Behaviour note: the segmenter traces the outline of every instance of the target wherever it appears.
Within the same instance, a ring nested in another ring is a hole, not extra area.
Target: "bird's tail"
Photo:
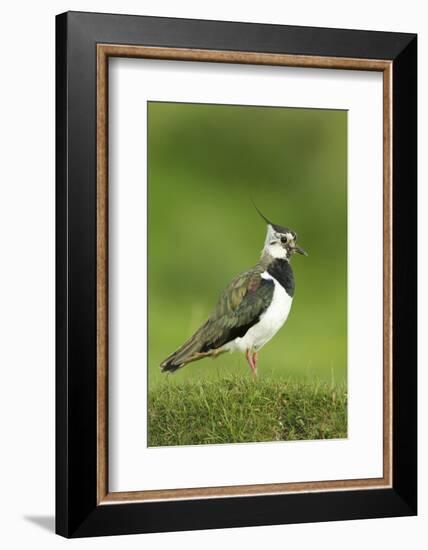
[[[200,334],[204,327],[202,327],[179,348],[165,359],[160,365],[162,372],[168,372],[172,373],[186,365],[188,363],[200,358],[200,354],[204,345],[204,341],[201,341]]]

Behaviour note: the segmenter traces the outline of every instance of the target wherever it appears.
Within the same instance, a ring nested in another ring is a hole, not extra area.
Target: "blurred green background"
[[[226,354],[215,360],[206,359],[189,365],[171,377],[160,372],[159,363],[177,348],[206,320],[223,289],[234,276],[257,263],[264,241],[266,228],[251,203],[251,195],[264,214],[275,223],[290,227],[298,233],[300,245],[307,250],[309,257],[294,256],[292,262],[296,280],[296,290],[292,309],[284,328],[260,351],[259,376],[272,378],[317,379],[338,382],[346,382],[347,362],[347,112],[331,110],[149,102],[148,108],[148,190],[149,388],[161,383],[179,384],[190,378],[214,378],[237,373],[250,377],[250,370],[242,354]]]

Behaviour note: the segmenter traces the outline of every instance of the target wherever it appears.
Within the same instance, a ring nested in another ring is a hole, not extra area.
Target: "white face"
[[[270,224],[268,227],[263,253],[267,253],[274,258],[279,259],[284,259],[288,260],[291,254],[291,250],[295,244],[295,234],[290,232],[284,233],[279,233],[274,230]]]

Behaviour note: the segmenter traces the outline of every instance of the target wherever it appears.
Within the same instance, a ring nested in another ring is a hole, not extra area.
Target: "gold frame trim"
[[[97,44],[97,259],[97,505],[106,505],[112,503],[230,497],[268,494],[385,488],[392,487],[392,253],[392,75],[393,65],[392,61],[349,58],[327,57],[176,48]],[[353,70],[376,71],[383,72],[383,297],[383,477],[370,479],[341,480],[310,482],[263,484],[236,486],[117,492],[109,492],[108,487],[108,61],[109,57],[126,57],[156,59],[268,65]]]

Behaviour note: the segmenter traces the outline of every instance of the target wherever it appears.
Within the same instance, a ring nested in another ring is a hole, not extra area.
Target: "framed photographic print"
[[[56,387],[57,533],[73,537],[413,515],[417,511],[416,430],[416,35],[407,34],[70,12],[57,16],[57,370]]]

